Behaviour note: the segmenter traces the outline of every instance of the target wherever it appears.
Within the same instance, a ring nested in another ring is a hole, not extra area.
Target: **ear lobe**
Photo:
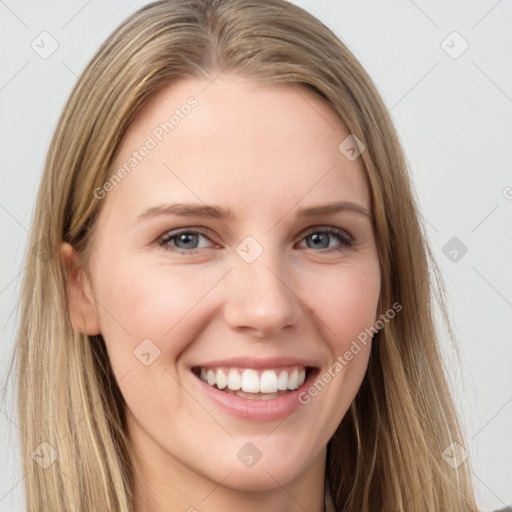
[[[84,272],[79,263],[79,258],[77,254],[69,243],[63,242],[60,248],[60,259],[65,270],[68,287],[68,305],[71,321],[74,329],[79,332],[89,335],[96,335],[101,333],[97,312],[93,295]]]

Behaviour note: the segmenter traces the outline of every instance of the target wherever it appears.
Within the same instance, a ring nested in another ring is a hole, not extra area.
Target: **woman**
[[[357,60],[330,30],[302,9],[282,0],[175,0],[148,4],[125,21],[105,42],[81,76],[65,108],[52,141],[40,189],[31,239],[39,250],[29,255],[22,294],[22,314],[16,352],[19,376],[19,404],[28,510],[211,511],[223,510],[476,511],[462,437],[442,369],[430,298],[437,296],[444,312],[442,289],[430,286],[428,263],[435,269],[419,220],[401,148],[377,90]]]

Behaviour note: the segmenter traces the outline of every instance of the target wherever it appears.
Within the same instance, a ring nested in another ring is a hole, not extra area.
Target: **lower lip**
[[[191,372],[194,380],[205,395],[213,402],[223,410],[234,416],[245,420],[259,422],[267,422],[281,420],[289,416],[302,405],[298,397],[301,392],[309,387],[315,376],[316,371],[310,371],[307,379],[299,388],[277,398],[265,400],[249,399],[243,398],[211,386],[203,381]]]

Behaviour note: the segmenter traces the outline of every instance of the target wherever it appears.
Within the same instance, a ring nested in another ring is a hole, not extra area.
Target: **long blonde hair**
[[[403,310],[383,328],[372,348],[369,366],[359,392],[328,445],[326,469],[336,510],[357,512],[396,511],[476,511],[467,461],[454,469],[443,460],[441,452],[453,442],[464,445],[442,363],[432,301],[436,297],[449,328],[442,283],[430,251],[398,137],[375,86],[353,54],[324,24],[302,9],[284,0],[165,0],[148,4],[129,17],[102,45],[80,77],[64,109],[48,151],[29,242],[39,250],[28,252],[21,297],[21,313],[15,356],[19,387],[19,423],[25,435],[21,440],[28,512],[67,510],[135,511],[133,495],[134,467],[124,423],[124,401],[113,374],[102,337],[82,334],[72,329],[67,302],[67,274],[58,255],[61,242],[71,243],[86,269],[99,203],[93,191],[105,183],[113,156],[131,121],[154,92],[184,77],[214,78],[223,71],[265,82],[300,84],[329,104],[351,134],[364,143],[366,150],[361,154],[373,207],[375,233],[382,275],[380,308],[382,313],[397,301]],[[44,450],[58,457],[46,468],[36,463],[32,452],[45,441]]]

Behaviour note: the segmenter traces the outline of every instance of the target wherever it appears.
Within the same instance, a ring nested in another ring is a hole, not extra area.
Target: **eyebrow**
[[[203,205],[188,203],[177,203],[175,204],[165,204],[150,208],[138,215],[135,222],[138,223],[153,218],[161,216],[172,215],[202,218],[211,218],[223,220],[234,220],[235,216],[232,210],[228,208],[224,210],[220,207],[216,205]],[[331,215],[340,212],[348,212],[357,214],[372,219],[373,215],[365,208],[355,203],[348,201],[340,201],[321,205],[317,205],[299,209],[296,214],[296,218],[316,218]]]

